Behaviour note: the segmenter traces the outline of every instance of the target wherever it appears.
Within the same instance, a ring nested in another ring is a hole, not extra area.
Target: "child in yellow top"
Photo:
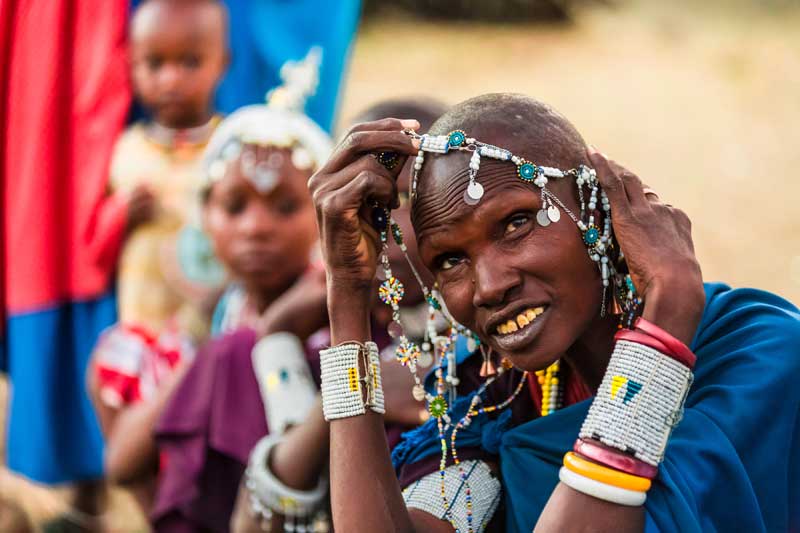
[[[223,6],[215,0],[146,0],[137,10],[132,19],[130,34],[133,85],[137,97],[152,117],[150,122],[138,123],[129,128],[117,142],[112,160],[110,182],[113,192],[128,195],[128,233],[119,259],[117,287],[120,323],[145,328],[157,336],[169,324],[200,339],[204,334],[208,322],[199,309],[178,291],[165,272],[165,253],[176,239],[178,232],[191,218],[200,186],[199,160],[209,138],[219,120],[212,111],[213,95],[227,65],[226,14]]]

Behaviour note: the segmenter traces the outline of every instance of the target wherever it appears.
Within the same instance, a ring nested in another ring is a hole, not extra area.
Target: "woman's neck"
[[[599,388],[609,362],[614,347],[614,336],[617,330],[618,317],[609,314],[604,317],[597,317],[567,352],[565,359],[580,376],[593,393]]]

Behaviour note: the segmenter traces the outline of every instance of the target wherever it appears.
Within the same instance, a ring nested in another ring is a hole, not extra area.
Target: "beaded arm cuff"
[[[621,339],[616,344],[605,375],[580,432],[580,439],[597,439],[607,445],[632,455],[651,466],[658,466],[663,459],[667,442],[672,430],[682,418],[683,405],[692,381],[692,371],[676,360],[649,346]]]
[[[326,477],[321,477],[316,488],[309,491],[301,491],[288,487],[273,475],[269,468],[268,460],[272,448],[280,442],[280,437],[266,436],[258,442],[251,453],[248,467],[245,474],[245,483],[248,490],[252,509],[260,514],[271,516],[274,512],[288,517],[303,518],[311,517],[320,507],[324,503],[328,488],[328,481]]]
[[[324,417],[327,421],[366,414],[367,407],[380,414],[385,414],[379,354],[377,345],[371,341],[366,343],[348,342],[320,351],[321,376],[322,380],[321,387]],[[362,369],[366,370],[362,376]]]
[[[266,418],[272,435],[282,434],[289,426],[298,424],[304,421],[316,402],[317,390],[307,363],[303,346],[299,339],[290,333],[280,332],[263,337],[254,347],[251,354],[253,366],[265,409]]]
[[[447,509],[443,509],[442,488],[442,475],[438,472],[434,472],[409,485],[402,491],[407,507],[419,509],[433,515],[442,520],[450,521],[456,528],[456,533],[464,533],[468,531],[483,532],[497,509],[502,493],[500,481],[495,477],[486,463],[482,461],[470,460],[461,462],[461,466],[466,473],[470,490],[466,491],[465,482],[461,478],[457,466],[451,465],[443,471],[445,493],[449,505]],[[468,505],[472,507],[472,522],[470,530],[467,511]]]

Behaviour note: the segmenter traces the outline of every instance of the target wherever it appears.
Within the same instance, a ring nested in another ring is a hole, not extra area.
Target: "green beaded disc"
[[[447,412],[448,405],[445,399],[441,396],[436,396],[429,404],[428,409],[431,415],[436,418],[440,418],[444,416]]]

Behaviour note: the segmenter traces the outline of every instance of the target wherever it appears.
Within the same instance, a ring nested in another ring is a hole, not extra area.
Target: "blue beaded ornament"
[[[454,130],[448,134],[448,143],[450,147],[458,147],[464,145],[466,142],[466,133],[462,130]]]
[[[525,181],[530,182],[535,180],[539,172],[539,170],[536,165],[528,161],[522,160],[517,166],[517,173],[520,178]]]

